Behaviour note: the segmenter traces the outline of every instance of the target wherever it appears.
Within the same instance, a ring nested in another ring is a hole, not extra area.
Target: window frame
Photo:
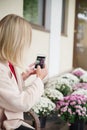
[[[62,5],[62,14],[61,27],[61,35],[67,36],[68,34],[68,14],[69,10],[68,12],[69,6],[69,0],[63,0]]]
[[[31,25],[33,29],[40,30],[40,31],[49,32],[50,31],[45,28],[45,22],[46,22],[46,0],[43,0],[43,10],[42,10],[42,25],[39,25],[39,24],[34,24],[35,23],[29,22]],[[24,17],[24,14],[23,17]],[[23,1],[24,2],[24,1]],[[24,4],[24,3],[23,4]]]

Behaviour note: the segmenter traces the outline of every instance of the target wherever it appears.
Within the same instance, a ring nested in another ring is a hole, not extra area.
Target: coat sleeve
[[[31,85],[26,88],[28,89],[23,90],[25,91],[20,92],[17,85],[16,87],[11,81],[8,76],[4,75],[1,76],[0,74],[0,107],[1,107],[9,111],[18,112],[25,112],[32,108],[32,107],[39,99],[43,93],[44,91],[44,86],[40,78],[36,78]]]

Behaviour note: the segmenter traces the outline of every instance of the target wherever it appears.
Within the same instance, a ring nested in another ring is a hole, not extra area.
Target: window
[[[67,35],[67,31],[68,23],[68,6],[69,0],[63,0],[62,7],[62,18],[61,31],[62,34]]]
[[[44,28],[49,30],[49,23],[50,19],[51,18],[46,16],[49,15],[50,16],[50,8],[51,0],[24,0],[23,10],[23,14],[24,18],[30,22],[31,23],[35,25],[38,25],[44,27]]]

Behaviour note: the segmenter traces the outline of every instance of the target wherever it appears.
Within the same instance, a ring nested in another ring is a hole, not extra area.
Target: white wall
[[[53,76],[59,74],[70,71],[71,69],[72,71],[73,65],[73,53],[74,37],[74,29],[75,13],[75,1],[77,0],[69,0],[68,11],[67,23],[68,21],[67,30],[68,28],[67,32],[67,36],[62,36],[61,33],[61,20],[62,12],[61,14],[62,4],[62,0],[50,0],[52,1],[51,14],[51,25],[50,42],[50,49],[49,66],[49,76]]]
[[[61,30],[61,26],[62,12],[62,0],[51,0],[51,24],[50,39],[50,46],[49,50],[50,48],[49,61],[49,77],[51,77],[55,75],[59,74],[59,71],[60,67],[59,69],[60,65],[59,67],[60,63],[60,44],[61,36],[60,38]]]
[[[23,12],[23,4],[22,0],[0,0],[0,19],[6,15],[12,13],[17,14],[21,16],[22,16]]]
[[[30,47],[29,52],[27,55],[27,60],[25,61],[27,65],[28,64],[29,64],[35,61],[36,60],[36,56],[40,54],[47,56],[46,57],[46,63],[48,67],[48,61],[49,57],[48,53],[49,55],[49,33],[41,31],[40,31],[33,29],[32,32],[32,42]]]
[[[61,36],[61,40],[60,49],[61,50],[60,53],[60,73],[69,71],[70,70],[73,68],[73,52],[74,38],[74,26],[75,12],[75,1],[77,0],[69,0],[69,4],[68,15],[68,31],[67,36]]]

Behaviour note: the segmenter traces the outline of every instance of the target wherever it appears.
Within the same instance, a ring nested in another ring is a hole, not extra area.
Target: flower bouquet
[[[74,75],[78,77],[79,78],[84,74],[87,72],[83,69],[81,68],[77,68],[73,70],[72,73]]]
[[[55,105],[51,100],[46,97],[41,97],[39,102],[32,108],[34,111],[39,117],[51,115],[49,114],[54,110],[56,106]]]
[[[46,123],[47,116],[51,114],[51,111],[52,113],[55,108],[55,105],[51,100],[46,97],[41,97],[39,102],[32,108],[34,111],[38,116],[40,120],[40,127],[43,128],[45,127]],[[33,125],[34,127],[34,122]]]
[[[75,91],[79,89],[83,89],[87,90],[87,83],[83,83],[85,82],[81,83],[78,83],[73,86],[73,91]]]
[[[72,86],[78,83],[79,83],[79,79],[74,75],[70,73],[67,73],[61,76],[57,79],[57,85],[54,87],[58,90],[62,93],[63,93],[64,96],[69,95],[72,91]]]
[[[78,83],[79,82],[79,78],[71,73],[65,73],[67,74],[63,74],[61,77],[61,78],[66,79],[67,79],[67,80],[72,87],[73,85]]]
[[[55,89],[59,90],[64,96],[65,96],[71,93],[72,91],[72,86],[71,86],[69,81],[65,78],[59,77],[57,81],[57,86],[56,84]]]
[[[83,84],[83,82],[86,83],[87,83],[87,73],[83,74],[80,78],[80,82],[82,82]]]
[[[59,91],[55,89],[50,88],[46,88],[44,94],[45,97],[46,95],[49,99],[55,103],[57,103],[55,102],[61,99],[63,99],[63,94]]]
[[[87,90],[85,89],[80,88],[78,89],[71,94],[73,95],[77,95],[75,94],[81,95],[85,95],[83,96],[87,98]]]
[[[56,109],[59,117],[60,117],[64,120],[70,124],[76,122],[78,120],[86,120],[87,118],[87,98],[82,95],[70,95],[63,98],[63,99],[57,102]]]

